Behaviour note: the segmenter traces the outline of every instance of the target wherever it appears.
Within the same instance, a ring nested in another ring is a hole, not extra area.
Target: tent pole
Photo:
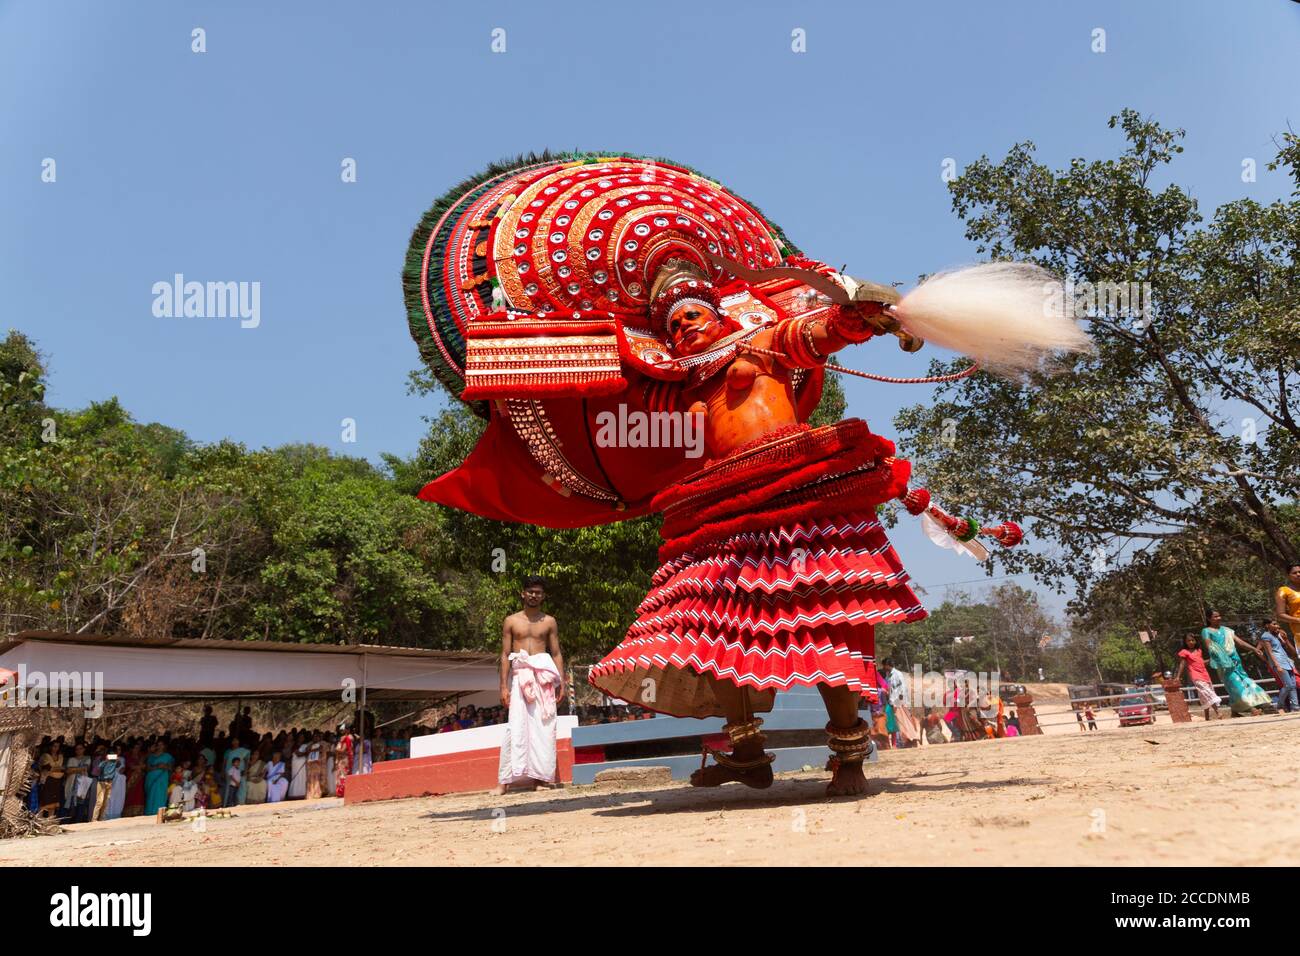
[[[361,703],[361,715],[360,719],[361,731],[360,738],[358,742],[359,752],[359,757],[364,767],[364,750],[366,742],[365,727],[368,675],[368,661],[364,650],[362,654],[363,668],[363,681]],[[372,751],[372,768],[373,766],[374,755]]]

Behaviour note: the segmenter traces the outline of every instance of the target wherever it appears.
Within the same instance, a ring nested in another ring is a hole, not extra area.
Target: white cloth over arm
[[[551,783],[556,780],[556,695],[562,679],[552,657],[546,653],[531,655],[521,651],[510,654],[511,680],[508,724],[500,755],[498,778],[502,785],[532,780]]]

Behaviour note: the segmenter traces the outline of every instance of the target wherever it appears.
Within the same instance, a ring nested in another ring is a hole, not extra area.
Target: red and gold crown
[[[674,258],[666,260],[655,274],[651,289],[650,321],[653,331],[662,332],[668,316],[679,305],[685,302],[695,302],[706,306],[721,314],[721,298],[718,290],[710,280],[706,271],[692,261]]]

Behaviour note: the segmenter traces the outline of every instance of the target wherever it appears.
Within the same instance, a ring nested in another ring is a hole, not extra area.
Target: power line
[[[934,588],[949,587],[967,584],[976,584],[980,583],[1004,580],[1026,576],[1032,576],[1032,572],[1021,572],[1016,574],[1012,574],[986,577],[964,581],[951,582],[932,584],[927,584],[919,582],[921,587],[926,588]]]

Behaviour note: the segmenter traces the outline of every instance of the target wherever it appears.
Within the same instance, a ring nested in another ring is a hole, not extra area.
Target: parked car
[[[1004,702],[1009,703],[1013,702],[1014,697],[1027,693],[1027,688],[1022,684],[1017,684],[1001,683],[999,687],[999,696]]]
[[[1081,699],[1094,697],[1098,696],[1098,689],[1096,684],[1091,685],[1069,685],[1068,690],[1069,696],[1072,701]]]
[[[1113,698],[1113,700],[1103,702],[1103,706],[1117,706],[1117,702],[1123,697],[1135,693],[1138,689],[1130,685],[1115,683],[1101,683],[1096,686],[1096,693],[1100,696]]]
[[[1139,726],[1152,724],[1156,721],[1152,705],[1146,696],[1131,696],[1121,700],[1116,708],[1120,726]]]

